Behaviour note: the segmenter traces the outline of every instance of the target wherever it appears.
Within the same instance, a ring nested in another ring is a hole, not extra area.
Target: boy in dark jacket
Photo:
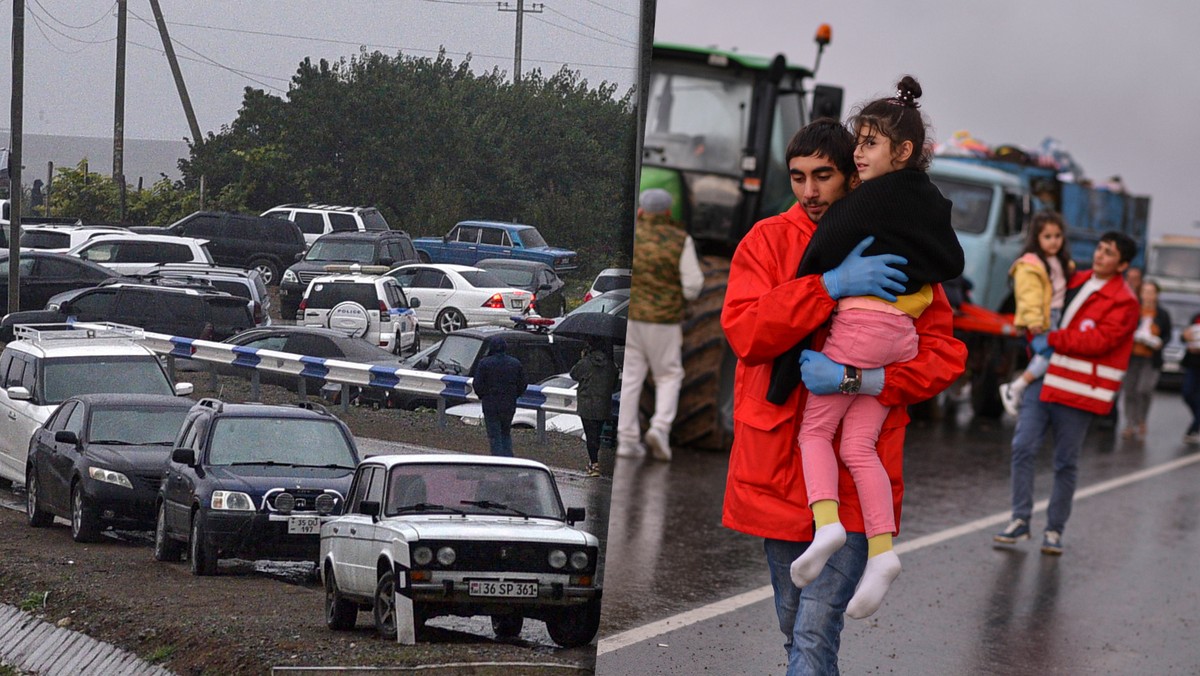
[[[618,386],[618,372],[610,353],[611,348],[601,340],[592,339],[584,350],[580,360],[571,368],[570,375],[578,384],[576,399],[577,403],[577,412],[582,421],[589,461],[587,476],[596,477],[601,476],[598,458],[601,435],[604,423],[612,418],[612,396]]]
[[[492,455],[513,457],[511,427],[518,399],[525,391],[528,384],[521,362],[506,353],[506,342],[500,335],[489,338],[489,355],[480,361],[473,383],[474,392],[480,397],[485,425]]]

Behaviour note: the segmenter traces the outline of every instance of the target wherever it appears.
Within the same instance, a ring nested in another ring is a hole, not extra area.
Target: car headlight
[[[290,513],[295,507],[295,497],[291,494],[286,492],[282,492],[275,497],[273,503],[276,510],[283,513]]]
[[[561,569],[567,564],[568,558],[564,551],[555,549],[551,551],[548,556],[548,562],[551,567],[557,569]]]
[[[210,502],[211,509],[218,510],[228,510],[251,511],[255,510],[252,500],[249,495],[243,492],[218,490],[213,492]]]
[[[133,488],[132,484],[127,476],[122,473],[96,467],[90,467],[88,470],[90,477],[95,480],[120,486],[131,489]]]
[[[439,564],[446,566],[452,565],[456,559],[456,552],[450,547],[446,546],[438,549],[436,557]]]
[[[316,498],[315,505],[317,512],[322,515],[329,514],[334,510],[336,502],[334,496],[328,493],[323,493]]]
[[[422,546],[415,548],[412,552],[412,559],[414,564],[422,566],[428,565],[433,560],[433,551],[428,547]]]
[[[588,566],[589,558],[586,552],[582,551],[575,551],[570,556],[570,565],[576,570],[583,570]]]
[[[287,269],[283,274],[281,280],[283,282],[298,283],[299,281],[297,276],[295,272],[291,269]]]

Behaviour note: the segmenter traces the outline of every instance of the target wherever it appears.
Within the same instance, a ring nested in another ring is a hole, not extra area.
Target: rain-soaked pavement
[[[937,422],[913,422],[906,447],[904,529],[896,541],[905,568],[878,614],[864,621],[847,620],[840,657],[843,673],[952,674],[1200,674],[1200,565],[1200,450],[1179,441],[1188,418],[1177,392],[1159,392],[1151,409],[1149,438],[1140,443],[1094,424],[1082,457],[1075,510],[1064,537],[1064,557],[1042,556],[1038,549],[1045,511],[1034,513],[1035,538],[1012,548],[993,548],[991,536],[1008,519],[1008,462],[1013,420],[975,421],[966,416]],[[726,456],[679,451],[671,465],[622,462],[615,474],[603,622],[597,667],[598,674],[740,674],[783,673],[786,663],[771,601],[760,540],[728,531],[719,525]],[[1039,459],[1035,499],[1049,496],[1051,466],[1047,450]]]

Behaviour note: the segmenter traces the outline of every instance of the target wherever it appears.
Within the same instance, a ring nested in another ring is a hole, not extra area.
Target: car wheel
[[[178,562],[182,556],[182,543],[170,538],[167,532],[166,525],[165,502],[159,505],[157,512],[154,547],[154,558],[161,562]]]
[[[202,576],[209,576],[216,575],[218,571],[216,552],[204,544],[204,526],[202,516],[198,511],[193,516],[190,533],[189,552],[190,567],[193,575]]]
[[[447,308],[439,313],[436,319],[435,326],[442,334],[447,334],[460,329],[466,328],[467,324],[465,317],[459,309],[451,308]]]
[[[89,503],[83,494],[81,485],[77,482],[72,486],[71,495],[71,531],[73,539],[77,542],[93,542],[99,537],[99,526],[94,507]]]
[[[250,262],[249,269],[256,270],[260,275],[264,284],[268,286],[273,286],[279,284],[279,266],[268,259],[262,258],[258,258]]]
[[[358,611],[358,605],[342,597],[331,566],[326,569],[325,580],[325,608],[326,624],[329,629],[339,631],[350,630],[355,627]]]
[[[29,526],[37,528],[49,526],[53,521],[53,514],[42,510],[39,498],[39,488],[36,474],[31,466],[27,471],[26,481],[27,499],[27,514]]]
[[[374,596],[373,613],[376,630],[380,637],[396,641],[397,633],[395,599],[395,578],[393,572],[389,571],[383,574],[378,581]]]
[[[598,599],[594,599],[583,605],[565,608],[561,610],[554,616],[547,619],[546,624],[549,635],[554,642],[564,648],[580,647],[589,644],[598,631],[600,619],[600,604]]]
[[[491,617],[491,623],[494,632],[498,638],[515,638],[519,636],[523,627],[524,619],[521,615],[513,614],[508,615],[496,615]]]

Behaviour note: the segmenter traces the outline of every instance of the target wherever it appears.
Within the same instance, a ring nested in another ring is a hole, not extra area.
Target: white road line
[[[597,655],[613,652],[687,626],[713,618],[773,598],[773,590],[770,584],[756,589],[660,620],[606,637],[598,642]],[[1004,511],[899,544],[896,548],[898,555],[938,544],[957,537],[1006,523],[1011,517],[1010,511]],[[1193,454],[1159,465],[1106,481],[1076,491],[1075,499],[1080,500],[1179,469],[1200,462],[1200,454]],[[1046,509],[1049,500],[1042,500],[1034,503],[1034,513],[1040,513]]]

